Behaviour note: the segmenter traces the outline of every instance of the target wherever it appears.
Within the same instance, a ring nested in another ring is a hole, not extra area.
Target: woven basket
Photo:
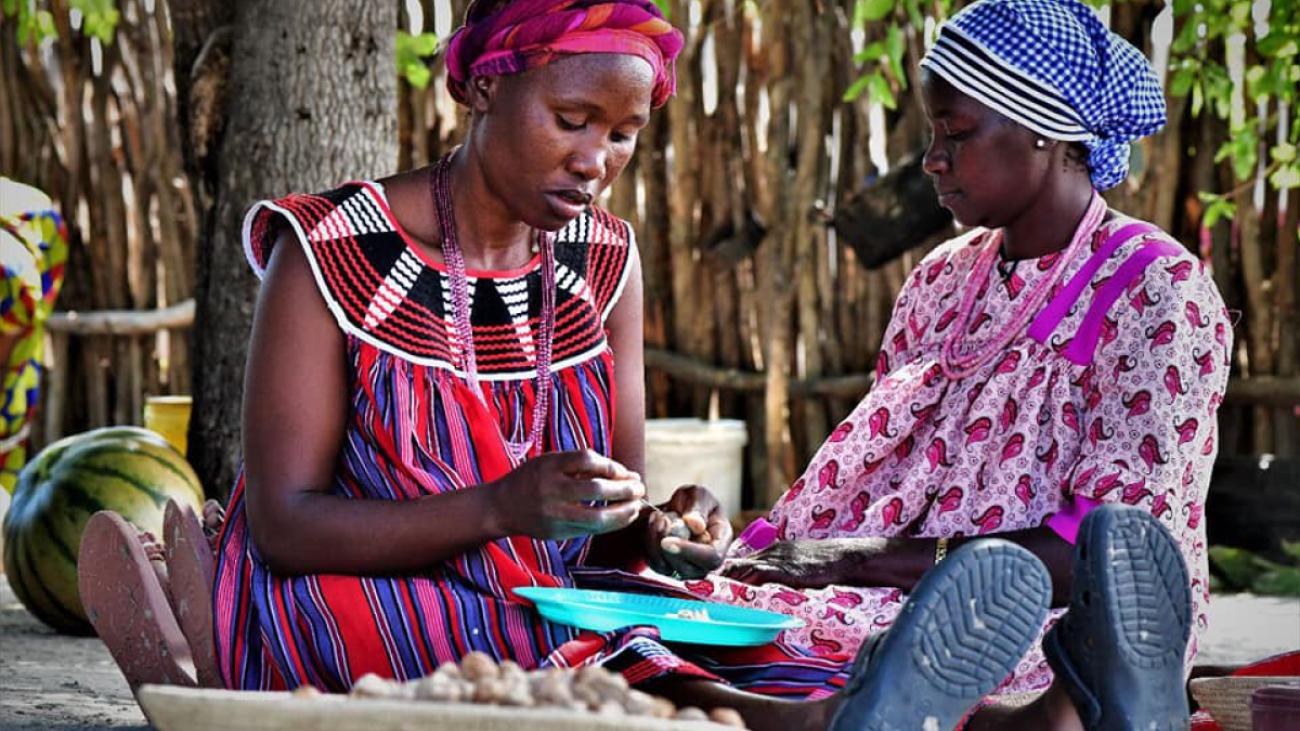
[[[1231,676],[1193,679],[1190,683],[1191,693],[1201,707],[1207,710],[1224,731],[1252,731],[1252,714],[1250,706],[1251,694],[1260,687],[1283,684],[1300,684],[1300,678],[1293,676],[1266,676],[1246,677]]]

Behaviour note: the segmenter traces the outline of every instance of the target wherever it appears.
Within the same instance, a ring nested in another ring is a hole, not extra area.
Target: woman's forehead
[[[927,115],[933,118],[945,118],[957,116],[968,117],[981,117],[997,114],[974,98],[962,92],[946,80],[939,76],[926,71],[922,76],[922,89]]]
[[[550,72],[552,77],[565,81],[582,81],[599,78],[606,81],[612,77],[624,83],[650,88],[654,82],[654,71],[649,62],[635,55],[616,53],[583,53],[564,56],[542,67]]]
[[[604,106],[633,107],[636,113],[648,115],[654,83],[654,71],[647,62],[635,55],[592,53],[565,57],[526,73],[520,80],[526,83],[535,84],[548,95],[593,105]]]

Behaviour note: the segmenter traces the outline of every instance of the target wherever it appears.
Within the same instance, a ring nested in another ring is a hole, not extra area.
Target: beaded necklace
[[[470,302],[465,261],[457,237],[450,185],[451,152],[435,163],[430,173],[431,194],[438,214],[442,252],[448,271],[453,309],[453,322],[462,351],[462,364],[468,382],[476,397],[483,399],[479,381],[470,315]],[[533,412],[527,440],[522,443],[507,439],[507,445],[512,457],[517,460],[526,455],[533,446],[541,444],[548,409],[552,347],[555,327],[555,268],[553,238],[549,233],[533,230],[534,239],[541,252],[542,296],[541,329],[536,346],[536,368]]]
[[[1105,201],[1094,191],[1088,207],[1069,244],[1062,252],[1050,271],[1039,279],[1005,327],[982,347],[967,353],[964,344],[965,334],[969,326],[978,292],[989,276],[1000,254],[1003,229],[993,231],[975,262],[965,285],[959,311],[958,321],[942,342],[939,361],[943,374],[954,381],[969,376],[1003,350],[1025,328],[1032,317],[1037,313],[1070,262],[1087,243],[1104,216],[1106,209]]]

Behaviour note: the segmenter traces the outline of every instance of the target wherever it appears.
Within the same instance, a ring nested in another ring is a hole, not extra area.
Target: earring
[[[1045,139],[1037,138],[1034,143],[1035,148],[1039,149],[1043,149],[1047,147],[1048,143]]]

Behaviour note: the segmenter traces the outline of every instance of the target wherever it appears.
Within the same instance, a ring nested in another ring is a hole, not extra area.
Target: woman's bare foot
[[[221,531],[224,526],[226,514],[224,507],[218,501],[210,499],[204,502],[202,510],[202,529],[210,544],[211,552],[215,555],[218,549],[218,543]]]
[[[161,550],[151,536],[139,534],[131,524],[112,511],[100,511],[88,520],[82,536],[78,560],[79,592],[91,624],[112,654],[133,692],[146,683],[195,686],[195,670],[189,647],[175,617],[165,588],[166,572],[162,560],[151,561],[150,554],[162,559]]]
[[[647,692],[667,698],[679,707],[695,707],[708,711],[718,708],[732,708],[738,712],[752,731],[823,731],[842,701],[838,695],[814,701],[794,701],[751,693],[720,683],[699,678],[670,677],[639,687]]]
[[[1048,689],[1028,703],[1003,701],[991,703],[979,709],[963,727],[961,731],[1005,731],[1009,729],[1040,729],[1054,731],[1084,731],[1084,726],[1068,695],[1059,683],[1054,683]]]

